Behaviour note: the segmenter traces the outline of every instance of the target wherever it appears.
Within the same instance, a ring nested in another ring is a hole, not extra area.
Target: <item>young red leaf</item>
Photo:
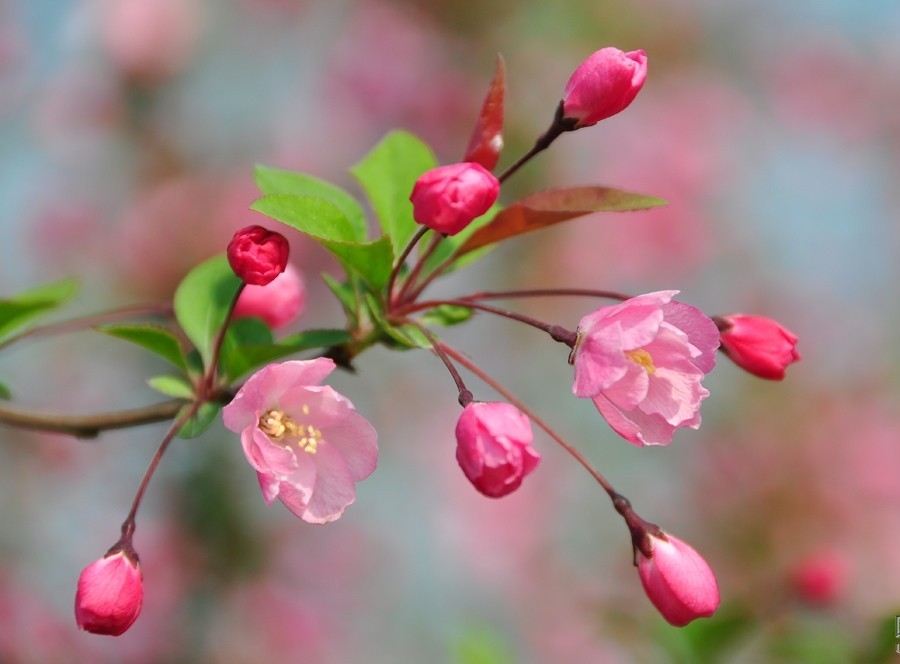
[[[459,256],[490,244],[565,221],[602,211],[618,212],[642,210],[666,204],[664,200],[655,197],[642,195],[602,186],[580,186],[548,189],[528,196],[499,212],[492,221],[472,234],[454,253]]]
[[[491,172],[497,164],[503,144],[503,128],[505,84],[505,65],[502,56],[498,54],[494,75],[485,98],[462,161],[478,163]]]

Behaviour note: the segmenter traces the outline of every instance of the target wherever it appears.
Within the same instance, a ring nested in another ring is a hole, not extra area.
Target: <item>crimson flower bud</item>
[[[435,168],[427,171],[418,178],[409,197],[413,205],[413,216],[417,222],[446,235],[453,235],[464,229],[471,221],[485,213],[494,203],[498,197],[500,184],[496,177],[481,165],[473,162],[462,162]]]
[[[142,576],[136,554],[120,549],[112,551],[102,558],[88,565],[82,572],[78,581],[75,603],[75,617],[79,628],[97,634],[117,636],[125,632],[134,622],[140,613],[143,597]]]
[[[254,225],[243,228],[235,233],[227,248],[227,257],[230,265],[236,275],[249,285],[266,285],[285,270],[288,261],[289,247],[287,239],[282,235],[258,225]]]
[[[457,450],[456,455],[458,462],[464,473],[478,491],[489,497],[498,498],[510,493],[519,487],[524,477],[533,471],[540,461],[540,456],[531,446],[533,435],[530,422],[524,414],[512,405],[500,402],[472,402],[465,407],[456,425]]]
[[[255,316],[261,319],[272,329],[283,327],[292,322],[303,313],[306,303],[306,293],[303,279],[299,271],[289,264],[283,273],[264,286],[250,285],[245,286],[237,300],[233,314],[234,318],[238,318]]]
[[[774,380],[780,380],[784,378],[787,366],[801,358],[796,348],[798,338],[791,332],[772,319],[762,316],[734,314],[715,318],[720,331],[721,348],[734,363],[748,372],[759,377]]]
[[[626,53],[614,47],[606,47],[595,52],[579,65],[570,78],[566,85],[562,102],[563,106],[563,117],[577,120],[576,128],[587,127],[620,112],[630,105],[642,87],[647,76],[647,58],[644,50],[637,50]]]
[[[649,544],[649,556],[639,548],[638,570],[641,581],[647,596],[666,621],[675,626],[682,627],[698,617],[710,617],[718,607],[720,600],[716,579],[711,569],[702,557],[689,545],[670,535],[661,531],[657,534],[647,533]]]

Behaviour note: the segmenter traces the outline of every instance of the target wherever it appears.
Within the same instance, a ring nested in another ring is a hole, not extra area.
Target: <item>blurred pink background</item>
[[[672,288],[711,315],[738,311],[773,316],[797,333],[803,358],[780,384],[754,379],[720,357],[698,432],[681,431],[668,448],[636,449],[617,438],[588,402],[573,398],[565,350],[529,329],[482,317],[445,335],[549,420],[627,495],[641,514],[694,545],[717,572],[724,603],[714,618],[680,630],[668,626],[648,603],[633,568],[628,533],[594,482],[543,434],[535,437],[545,461],[514,495],[493,502],[473,492],[454,460],[457,396],[443,367],[428,353],[371,351],[333,382],[380,431],[380,464],[342,520],[322,528],[302,523],[277,504],[267,510],[236,438],[218,425],[198,440],[178,441],[167,455],[140,515],[136,540],[145,575],[145,610],[130,632],[114,640],[77,631],[71,611],[78,572],[112,544],[147,461],[165,429],[160,425],[106,434],[91,442],[0,428],[0,662],[521,662],[886,661],[895,655],[894,617],[900,614],[900,440],[898,327],[900,132],[900,5],[888,0],[718,3],[703,0],[549,3],[532,0],[476,3],[268,0],[0,0],[0,296],[71,275],[83,283],[69,316],[127,303],[164,301],[192,265],[222,250],[236,228],[265,220],[246,209],[257,195],[250,176],[255,163],[299,169],[358,191],[347,171],[387,130],[405,127],[433,145],[442,163],[460,159],[499,51],[507,64],[507,135],[501,167],[519,155],[549,123],[568,75],[588,54],[605,45],[648,51],[650,77],[631,109],[595,127],[565,136],[503,187],[502,202],[551,185],[600,183],[667,198],[669,206],[646,213],[596,216],[515,240],[434,291],[442,294],[555,285],[643,292]],[[166,368],[128,345],[87,332],[14,346],[0,355],[0,380],[13,388],[13,406],[55,412],[91,412],[144,405],[158,399],[143,381]],[[317,246],[292,233],[292,261],[306,276],[308,307],[295,328],[340,325],[340,313],[317,274],[337,268]],[[591,301],[523,301],[518,310],[574,328]],[[495,396],[472,378],[476,399]]]

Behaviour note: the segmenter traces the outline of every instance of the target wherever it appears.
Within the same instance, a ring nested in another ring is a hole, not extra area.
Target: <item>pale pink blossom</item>
[[[647,74],[647,58],[644,50],[625,52],[613,47],[606,47],[595,52],[579,65],[566,84],[563,99],[563,117],[577,119],[577,127],[590,126],[620,112],[630,105],[644,84]]]
[[[134,622],[140,613],[143,597],[142,576],[136,554],[120,549],[110,553],[86,567],[79,577],[75,602],[75,617],[79,628],[96,634],[118,636],[125,632]]]
[[[715,319],[720,328],[722,350],[736,364],[748,372],[759,377],[774,380],[781,380],[785,377],[786,367],[802,358],[796,348],[798,337],[771,318],[754,315],[732,314]]]
[[[465,475],[480,492],[487,496],[496,498],[509,494],[520,486],[524,477],[536,469],[541,457],[531,446],[533,435],[530,421],[522,412],[510,404],[499,402],[472,402],[465,407],[456,425],[457,449],[457,460]]]
[[[237,318],[254,316],[260,318],[273,329],[284,327],[298,318],[304,311],[306,304],[306,293],[304,281],[299,270],[289,263],[284,272],[265,285],[246,285],[239,296],[232,316]]]
[[[247,460],[256,471],[264,498],[269,505],[277,498],[298,517],[310,523],[326,523],[337,519],[356,498],[355,484],[369,476],[375,470],[377,459],[377,435],[371,424],[357,412],[349,400],[329,386],[320,384],[335,368],[334,362],[326,357],[307,361],[290,361],[268,365],[250,377],[223,411],[224,425],[239,434]]]
[[[683,626],[697,618],[711,616],[718,607],[720,599],[716,578],[706,561],[689,545],[667,533],[660,532],[658,536],[648,532],[646,536],[649,542],[649,557],[639,549],[638,560],[638,571],[643,586],[648,597],[666,621],[675,626]]]
[[[227,246],[227,259],[233,271],[248,285],[265,286],[286,270],[289,253],[289,244],[286,238],[281,234],[258,225],[251,225],[237,231]]]
[[[709,393],[701,384],[702,379],[714,367],[719,338],[716,324],[694,307],[671,299],[679,291],[660,291],[635,297],[616,305],[602,307],[580,320],[573,358],[575,378],[572,392],[577,396],[592,399],[599,411],[616,432],[631,443],[641,445],[669,445],[676,429],[681,427],[698,428],[700,424],[700,403]]]
[[[417,179],[410,197],[413,207],[413,216],[417,222],[446,235],[453,235],[461,231],[476,218],[488,211],[498,197],[500,185],[496,177],[481,165],[473,162],[462,162],[435,168],[425,172]]]

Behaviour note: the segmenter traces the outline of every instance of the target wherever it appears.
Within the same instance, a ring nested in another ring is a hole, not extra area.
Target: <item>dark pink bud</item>
[[[849,563],[846,557],[836,550],[823,550],[807,555],[792,569],[791,578],[796,591],[801,597],[811,604],[819,606],[826,606],[835,604],[845,594],[849,578]]]
[[[480,492],[489,497],[501,497],[517,489],[525,476],[532,472],[540,462],[540,456],[531,446],[533,435],[530,422],[522,412],[510,404],[498,402],[472,402],[465,407],[456,425],[457,448],[456,457],[465,475]]]
[[[85,568],[79,577],[75,602],[75,617],[79,628],[97,634],[117,636],[125,632],[134,622],[140,613],[143,595],[142,584],[142,576],[136,555],[119,549],[94,562]]]
[[[306,303],[306,294],[304,282],[300,272],[289,264],[285,271],[265,286],[247,285],[240,294],[233,313],[234,318],[249,317],[254,316],[260,318],[273,330],[289,324],[302,314]]]
[[[417,222],[446,235],[453,235],[464,229],[471,221],[485,213],[494,203],[498,197],[500,184],[496,177],[479,164],[471,162],[461,162],[431,169],[419,177],[414,186],[410,199],[413,205],[413,216]]]
[[[720,330],[721,346],[726,355],[737,365],[750,373],[762,378],[780,380],[784,378],[787,366],[801,358],[796,348],[797,338],[794,334],[770,318],[751,315],[734,314],[715,318]]]
[[[650,600],[666,621],[675,626],[683,626],[697,618],[711,616],[718,607],[720,600],[716,579],[711,569],[702,557],[689,545],[666,533],[654,534],[648,533],[650,557],[639,551],[638,570],[643,587]]]
[[[249,285],[266,285],[285,270],[288,261],[289,247],[287,239],[282,235],[258,225],[252,225],[237,231],[227,247],[227,255],[229,263],[236,275]]]
[[[577,119],[577,128],[590,126],[620,112],[630,105],[643,85],[647,74],[647,58],[643,49],[626,53],[614,47],[607,47],[597,51],[589,57],[574,71],[565,88],[563,99],[563,117]]]

